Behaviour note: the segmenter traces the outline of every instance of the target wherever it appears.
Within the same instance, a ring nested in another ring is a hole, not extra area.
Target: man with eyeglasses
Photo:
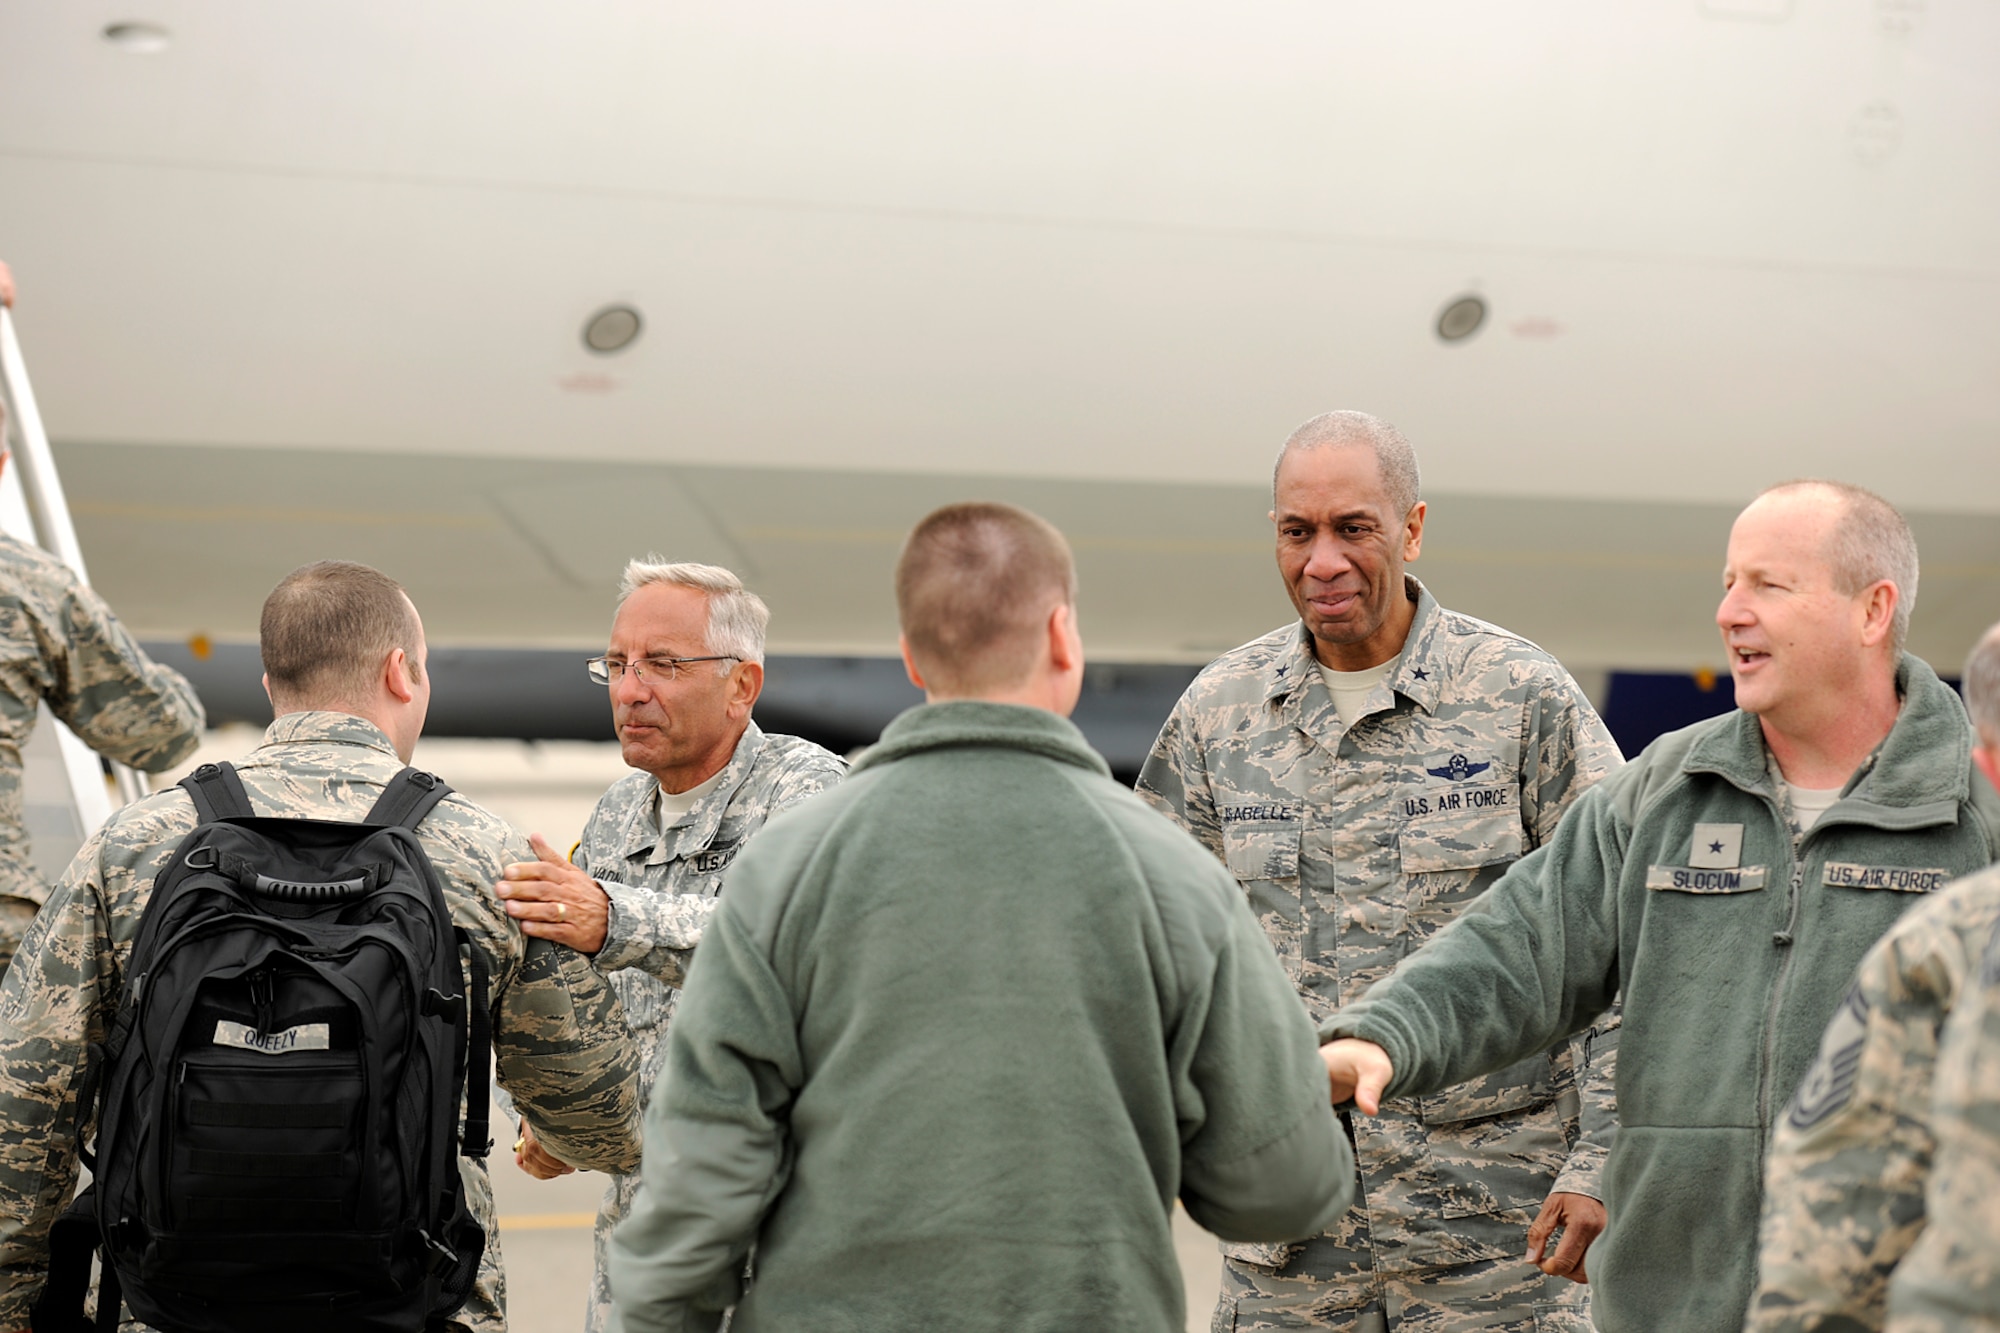
[[[623,759],[635,770],[601,797],[576,848],[567,859],[539,837],[530,839],[538,860],[510,865],[498,892],[526,934],[552,939],[593,956],[620,996],[643,1059],[641,1101],[650,1098],[665,1051],[665,1036],[692,953],[713,912],[730,864],[746,840],[775,815],[841,780],[845,761],[806,739],[763,733],[750,716],[762,685],[767,607],[726,568],[648,558],[628,563],[606,655],[588,662],[591,677],[608,688]],[[606,1262],[611,1231],[630,1211],[641,1178],[636,1173],[613,1177],[596,1221],[595,1271],[586,1322],[592,1333],[606,1328],[610,1302]],[[525,1124],[516,1147],[517,1164],[543,1180],[573,1169],[543,1149]]]

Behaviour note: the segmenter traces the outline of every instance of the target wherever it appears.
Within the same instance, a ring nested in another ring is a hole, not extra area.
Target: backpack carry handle
[[[254,875],[246,886],[259,895],[283,901],[311,903],[324,903],[361,898],[369,892],[372,876],[366,874],[338,881],[316,882],[281,880],[260,873]]]

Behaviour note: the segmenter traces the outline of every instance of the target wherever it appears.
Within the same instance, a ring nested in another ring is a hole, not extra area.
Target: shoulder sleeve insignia
[[[1849,1104],[1857,1081],[1866,1033],[1868,1006],[1857,985],[1851,987],[1825,1033],[1818,1058],[1802,1081],[1786,1117],[1793,1130],[1809,1130]]]

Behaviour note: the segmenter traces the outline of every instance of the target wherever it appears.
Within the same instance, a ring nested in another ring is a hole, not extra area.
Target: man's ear
[[[907,677],[914,686],[920,690],[928,692],[928,688],[916,664],[906,635],[898,634],[899,651],[905,666]]]
[[[1051,664],[1058,673],[1066,673],[1081,665],[1082,658],[1080,635],[1076,630],[1074,604],[1064,602],[1052,609],[1047,624]]]
[[[1410,510],[1405,519],[1405,546],[1403,558],[1406,562],[1416,560],[1420,557],[1424,522],[1427,514],[1427,503],[1419,500]]]
[[[389,694],[401,703],[410,703],[415,699],[416,689],[409,667],[405,650],[399,647],[391,650],[385,658],[382,670],[382,680]]]
[[[759,662],[738,662],[731,667],[726,689],[726,712],[733,721],[748,715],[760,695],[764,679],[764,666]]]
[[[266,695],[268,700],[272,703],[274,714],[277,712],[275,699],[271,693],[269,678],[267,673],[263,673],[260,678],[262,687]]]
[[[1879,580],[1862,594],[1863,600],[1861,631],[1862,644],[1869,647],[1885,644],[1890,636],[1895,610],[1900,600],[1900,592],[1895,584],[1887,580]]]

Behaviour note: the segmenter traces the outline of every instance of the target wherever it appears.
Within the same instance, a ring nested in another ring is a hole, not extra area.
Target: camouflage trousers
[[[0,893],[0,980],[4,980],[7,969],[39,911],[38,905],[30,900]]]
[[[1325,1236],[1303,1243],[1281,1269],[1224,1257],[1220,1298],[1211,1325],[1212,1333],[1235,1333],[1239,1330],[1306,1329],[1361,1333],[1591,1333],[1587,1287],[1547,1274],[1517,1258],[1483,1260],[1447,1268],[1377,1274],[1362,1287],[1363,1302],[1356,1304],[1356,1284],[1327,1280],[1321,1273],[1348,1268],[1356,1255]]]
[[[609,1280],[609,1250],[612,1233],[631,1211],[641,1182],[640,1173],[610,1177],[593,1229],[594,1269],[584,1324],[586,1333],[603,1333],[608,1324],[612,1302]]]

